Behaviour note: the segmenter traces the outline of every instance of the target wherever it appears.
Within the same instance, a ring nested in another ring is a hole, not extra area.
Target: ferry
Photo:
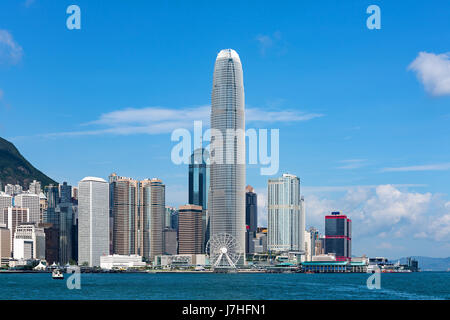
[[[61,270],[59,269],[54,269],[52,272],[52,278],[55,279],[64,279],[64,276]]]

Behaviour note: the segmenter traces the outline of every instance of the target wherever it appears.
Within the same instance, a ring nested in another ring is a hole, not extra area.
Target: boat
[[[61,270],[59,269],[54,269],[52,272],[52,278],[55,279],[64,279],[64,276]]]

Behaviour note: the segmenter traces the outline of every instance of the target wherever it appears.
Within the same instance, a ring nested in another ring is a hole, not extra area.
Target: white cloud
[[[399,167],[389,167],[381,169],[382,172],[400,172],[421,171],[433,171],[450,170],[450,163],[439,163],[441,164],[420,165],[411,166]]]
[[[83,124],[83,126],[96,126],[91,130],[85,130],[44,134],[45,137],[68,136],[99,135],[110,134],[120,135],[143,134],[154,134],[169,133],[178,128],[184,128],[189,129],[193,128],[193,123],[198,120],[203,122],[204,129],[209,126],[210,112],[210,106],[205,106],[177,109],[172,109],[160,107],[150,107],[138,109],[134,108],[123,109],[103,114],[96,120]],[[292,110],[272,111],[255,108],[246,108],[246,123],[257,122],[297,122],[306,121],[323,116],[322,114],[301,112]]]
[[[408,239],[412,237],[430,239],[436,241],[450,242],[450,208],[439,194],[423,193],[402,191],[392,185],[380,185],[375,188],[357,188],[349,189],[342,197],[331,199],[313,194],[305,196],[307,221],[307,226],[315,226],[323,229],[324,216],[331,211],[340,211],[346,214],[352,219],[354,238],[374,237]]]
[[[409,65],[408,69],[416,72],[417,77],[423,84],[427,92],[434,96],[450,95],[450,53],[436,54],[424,52],[420,52],[416,59]]]
[[[8,31],[0,29],[0,64],[2,63],[15,64],[19,62],[23,54],[23,50],[21,46],[16,42],[13,37]]]
[[[340,161],[343,165],[337,168],[341,169],[356,169],[365,166],[367,160],[365,159],[350,159],[348,160],[344,160]]]
[[[259,43],[260,49],[260,54],[265,55],[269,49],[275,48],[279,54],[285,52],[285,46],[282,42],[281,32],[277,31],[269,35],[265,34],[261,34],[256,37],[257,42]]]

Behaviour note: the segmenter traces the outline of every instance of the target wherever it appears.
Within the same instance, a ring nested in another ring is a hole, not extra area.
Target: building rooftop
[[[82,182],[92,181],[99,182],[108,183],[103,179],[101,178],[88,176],[88,177],[83,178],[81,181]]]
[[[217,58],[216,60],[220,59],[224,59],[229,58],[234,59],[240,62],[240,58],[236,51],[232,49],[222,49],[217,56]]]

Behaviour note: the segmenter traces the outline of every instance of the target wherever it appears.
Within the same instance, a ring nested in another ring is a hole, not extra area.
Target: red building
[[[337,261],[351,261],[351,220],[345,215],[344,215],[339,212],[332,212],[331,215],[325,216],[325,253],[335,253]]]

